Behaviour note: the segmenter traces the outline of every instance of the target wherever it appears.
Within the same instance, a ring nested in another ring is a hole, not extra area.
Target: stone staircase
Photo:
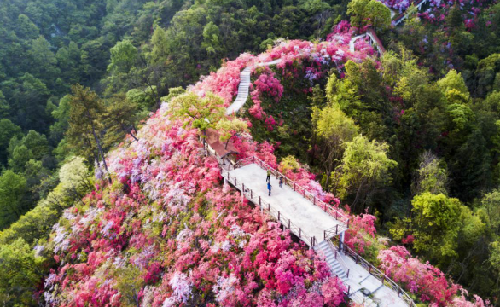
[[[335,275],[339,277],[344,283],[348,278],[346,270],[336,258],[334,254],[338,252],[336,248],[331,244],[329,240],[326,240],[313,247],[318,252],[322,252],[324,255],[331,271]]]
[[[246,102],[248,98],[249,92],[249,88],[251,81],[251,71],[253,67],[249,66],[241,71],[240,76],[240,83],[238,89],[237,95],[234,101],[226,110],[226,115],[231,115],[229,114],[237,113]],[[275,65],[281,61],[281,59],[277,60],[268,62],[260,63],[255,66],[260,67]]]
[[[340,258],[335,256],[338,251],[336,247],[328,240],[325,240],[313,247],[317,253],[323,253],[325,257],[331,272],[336,276],[340,278],[345,285],[349,285],[349,280],[347,272],[348,268],[347,269],[343,263],[342,265]],[[364,294],[359,290],[348,294],[352,301],[358,304],[368,307],[378,307],[379,305],[371,298],[367,295]]]

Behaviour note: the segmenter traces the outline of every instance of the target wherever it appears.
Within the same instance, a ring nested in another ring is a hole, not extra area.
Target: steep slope
[[[186,93],[165,102],[138,133],[138,141],[128,139],[108,157],[110,173],[95,171],[99,181],[94,192],[86,196],[82,202],[67,210],[59,223],[55,225],[50,246],[59,265],[45,281],[45,299],[50,305],[73,306],[95,305],[190,306],[197,305],[246,306],[337,306],[346,302],[344,293],[347,289],[337,277],[332,276],[324,258],[294,240],[288,230],[284,231],[266,215],[250,205],[241,194],[222,182],[217,159],[208,155],[201,138],[208,127],[218,128],[222,139],[228,134],[237,159],[256,157],[314,192],[314,197],[338,207],[338,200],[328,193],[324,193],[312,174],[299,165],[292,171],[283,164],[277,165],[273,147],[268,143],[257,144],[243,127],[239,133],[228,122],[236,119],[223,116],[214,123],[209,120],[230,104],[237,93],[241,69],[262,62],[281,60],[278,66],[283,74],[289,70],[296,73],[299,64],[304,64],[310,83],[333,69],[341,73],[346,60],[361,61],[374,51],[361,40],[354,52],[349,49],[350,32],[338,32],[325,42],[315,44],[302,41],[283,42],[273,49],[257,57],[244,54],[189,89]],[[422,294],[421,299],[437,306],[448,306],[459,288],[446,280],[443,273],[429,265],[424,266],[401,248],[394,247],[383,253],[386,272],[398,268],[391,260],[411,262],[418,274],[414,279],[406,280],[413,294],[439,284],[432,292]],[[261,93],[280,97],[283,90],[273,72],[263,69],[251,95],[253,105],[247,112],[271,127],[275,126],[260,104]],[[375,239],[374,216],[353,216],[351,228],[346,238],[347,246],[361,248]],[[108,176],[114,179],[111,186],[101,179]]]
[[[237,193],[218,183],[219,171],[215,158],[206,157],[196,131],[189,127],[182,128],[182,121],[171,121],[164,105],[138,133],[139,142],[130,143],[112,153],[109,158],[110,169],[115,180],[113,186],[100,186],[81,203],[66,211],[61,222],[54,227],[53,248],[61,268],[49,275],[45,283],[45,298],[49,304],[64,306],[85,305],[126,305],[141,302],[143,306],[197,305],[215,303],[226,306],[235,305],[237,301],[245,305],[267,305],[309,301],[312,307],[324,302],[335,307],[343,300],[343,288],[335,277],[331,279],[325,262],[293,241],[289,235],[242,200]]]

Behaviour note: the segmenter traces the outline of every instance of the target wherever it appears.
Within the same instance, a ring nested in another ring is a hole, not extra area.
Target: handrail
[[[256,164],[265,170],[271,171],[272,175],[278,178],[283,176],[284,180],[284,183],[310,201],[316,206],[321,208],[331,216],[340,222],[345,224],[344,230],[349,228],[349,223],[350,219],[348,215],[317,198],[316,199],[316,195],[310,192],[305,188],[292,180],[265,162],[258,158],[254,156],[239,160],[235,163],[234,168],[237,168],[245,165],[252,164]]]
[[[400,14],[395,18],[392,21],[394,26],[397,26],[406,19],[407,19],[407,17],[415,11],[421,10],[422,5],[427,3],[429,1],[425,0],[421,0],[416,3],[414,3],[415,8],[413,11],[407,12],[406,11]]]
[[[349,270],[348,266],[344,261],[340,255],[335,254],[335,259],[344,270],[344,272],[346,272],[348,279],[349,274]],[[327,243],[330,248],[335,252],[333,253],[340,253],[340,252],[333,244],[329,239],[327,242]]]
[[[251,189],[245,187],[242,181],[239,186],[236,177],[230,178],[231,163],[228,169],[222,165],[223,159],[218,159],[218,163],[221,168],[221,174],[223,178],[240,190],[243,196],[260,207],[261,211],[265,211],[286,229],[295,235],[307,245],[311,248],[317,244],[317,240],[315,236],[310,236],[283,214],[275,209],[259,195]],[[410,307],[417,307],[413,300],[398,284],[388,277],[350,248],[342,243],[341,249],[363,267],[368,270],[370,274],[381,281],[384,286],[387,282],[392,290],[397,292],[399,297],[401,294],[403,299]],[[339,235],[339,224],[334,227],[324,231],[325,240],[331,239],[340,241]],[[294,183],[281,173],[270,166],[258,158],[253,157],[251,162],[255,163],[255,160],[276,174],[280,174],[288,181]],[[349,275],[349,269],[347,265],[343,260],[342,257],[336,257],[338,262]],[[239,161],[233,165],[233,170],[240,167],[251,159],[247,158]],[[332,242],[327,240],[329,247],[332,248]],[[333,248],[335,253],[337,249]],[[346,293],[349,294],[349,289]],[[300,188],[305,189],[298,185]]]
[[[282,214],[282,212],[275,209],[259,195],[251,189],[245,187],[243,182],[239,183],[235,177],[230,177],[229,171],[222,169],[221,175],[226,180],[240,190],[243,195],[249,200],[260,207],[261,211],[267,211],[268,214],[279,222],[284,228],[289,230],[307,245],[311,248],[315,246],[317,242],[316,236],[310,236],[305,232],[298,226],[291,221],[291,219]]]
[[[379,280],[383,285],[387,286],[389,283],[389,288],[398,293],[398,298],[399,296],[411,307],[417,307],[413,300],[404,289],[395,282],[381,271],[345,244],[342,244],[341,250],[343,250],[345,254],[355,260],[357,264],[359,264],[369,272],[369,274],[373,276]],[[333,240],[338,240],[338,238],[334,236]]]
[[[343,231],[347,230],[345,227],[340,224],[337,224],[336,226],[326,230],[324,230],[324,234],[323,239],[326,240],[327,240],[336,236],[340,235]]]

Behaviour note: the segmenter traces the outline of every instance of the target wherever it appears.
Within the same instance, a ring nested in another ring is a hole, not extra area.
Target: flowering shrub
[[[448,283],[443,272],[428,263],[422,263],[419,259],[410,257],[410,253],[403,246],[394,246],[389,249],[380,251],[378,257],[381,262],[381,267],[387,275],[395,281],[404,285],[404,287],[412,293],[418,293],[423,302],[428,302],[433,306],[446,306],[452,302],[459,288],[458,284]]]
[[[217,72],[213,72],[208,76],[202,77],[200,81],[189,89],[201,97],[205,97],[206,93],[210,92],[223,98],[226,108],[230,104],[237,92],[238,86],[240,82],[240,76],[241,70],[253,62],[255,56],[245,53],[239,56],[236,60],[225,62],[221,68]]]
[[[372,215],[366,213],[359,216],[355,216],[351,218],[350,224],[350,228],[346,231],[345,238],[345,244],[351,248],[355,251],[362,254],[365,252],[365,247],[371,245],[371,239],[375,238],[375,222],[376,218]],[[372,238],[367,238],[367,236]]]
[[[101,180],[93,192],[85,196],[80,203],[66,210],[61,221],[54,226],[49,248],[54,251],[58,268],[51,271],[44,284],[44,299],[50,306],[115,306],[141,303],[145,306],[205,305],[210,306],[338,306],[345,302],[345,287],[338,278],[331,276],[326,262],[300,244],[293,242],[288,232],[282,230],[256,208],[252,209],[229,185],[220,183],[220,172],[215,158],[206,156],[193,121],[175,120],[167,114],[169,109],[165,103],[147,122],[137,134],[138,141],[121,144],[108,158],[110,174],[100,174],[100,178],[111,176],[114,180],[112,186]],[[199,97],[210,97],[209,92],[221,97],[227,106],[235,96],[242,68],[255,63],[280,58],[281,75],[293,77],[300,63],[310,81],[321,78],[332,65],[340,69],[348,58],[359,62],[374,50],[361,40],[356,52],[351,52],[346,43],[350,38],[349,25],[344,22],[326,42],[315,44],[298,40],[281,43],[271,50],[257,57],[244,54],[190,88]],[[378,258],[384,271],[411,291],[420,294],[422,300],[440,306],[453,302],[467,306],[464,298],[453,298],[459,286],[448,283],[441,271],[410,256],[404,247],[393,247],[379,252]],[[265,75],[254,83],[256,101],[249,111],[254,116],[266,120],[269,128],[276,126],[275,118],[268,117],[257,102],[263,92],[279,100],[283,88],[273,72],[264,68]],[[361,252],[375,239],[374,216],[366,214],[353,218],[345,243]],[[273,144],[253,142],[250,135],[243,133],[241,137],[233,138],[233,145],[238,151],[238,158],[257,157],[273,167],[277,167]],[[316,194],[319,200],[339,202],[333,195],[324,193],[312,174],[297,162],[289,169],[282,163],[278,168],[294,181]],[[228,135],[234,135],[235,129],[226,128]],[[187,109],[189,113],[198,114],[200,110]],[[229,122],[222,122],[220,127],[230,127]],[[243,129],[244,121],[239,121],[237,126]]]
[[[465,289],[461,288],[462,295],[458,297],[454,298],[450,306],[461,307],[485,307],[492,306],[489,301],[489,300],[484,301],[482,298],[477,295],[474,295],[474,302],[469,302],[464,296],[468,294]]]
[[[186,125],[180,120],[173,120],[165,113],[166,107],[162,107],[138,133],[139,141],[123,145],[110,154],[108,159],[110,174],[115,182],[105,187],[106,182],[100,181],[99,188],[85,197],[82,202],[67,210],[59,223],[55,225],[50,245],[60,266],[46,279],[44,296],[49,304],[55,306],[116,306],[143,301],[152,306],[173,306],[186,305],[255,306],[265,302],[265,306],[292,306],[304,301],[307,306],[337,306],[345,301],[345,288],[340,281],[331,276],[326,263],[313,252],[294,242],[286,231],[241,200],[241,196],[227,185],[219,184],[220,172],[215,158],[205,156],[198,132],[191,124]],[[234,145],[242,149],[241,155],[255,155],[276,167],[272,144],[264,143],[258,146],[248,138],[238,138]]]

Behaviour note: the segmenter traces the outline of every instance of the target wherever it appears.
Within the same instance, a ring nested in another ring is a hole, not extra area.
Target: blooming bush
[[[428,263],[422,263],[419,259],[410,257],[410,253],[403,246],[394,246],[389,249],[380,251],[378,257],[381,262],[381,267],[385,273],[395,281],[404,285],[404,287],[412,293],[418,293],[423,302],[428,302],[433,306],[446,306],[452,302],[459,288],[458,285],[448,282],[443,272]]]
[[[345,288],[340,281],[330,275],[326,262],[300,244],[294,243],[288,233],[241,199],[239,193],[220,183],[220,172],[215,158],[205,156],[203,146],[199,140],[199,131],[179,120],[172,120],[162,107],[138,133],[139,141],[123,145],[108,156],[109,171],[115,183],[106,186],[106,181],[99,182],[99,188],[86,196],[82,202],[67,210],[59,223],[55,225],[50,245],[60,266],[46,279],[44,296],[49,304],[55,306],[116,306],[143,301],[153,306],[173,306],[186,305],[255,306],[265,302],[265,306],[290,306],[302,301],[309,302],[309,306],[337,306],[345,301]],[[235,146],[243,149],[241,154],[247,156],[254,155],[275,166],[274,147],[267,143],[257,146],[251,139],[239,138]]]
[[[376,231],[375,226],[375,222],[376,218],[372,215],[366,213],[359,216],[355,216],[351,218],[350,224],[350,228],[346,231],[345,238],[345,244],[351,248],[355,251],[362,254],[365,252],[365,247],[371,245],[375,236]]]

